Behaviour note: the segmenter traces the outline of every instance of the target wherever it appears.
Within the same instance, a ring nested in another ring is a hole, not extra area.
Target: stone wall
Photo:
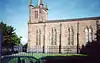
[[[28,48],[31,49],[35,49],[32,47],[36,47],[36,30],[39,29],[41,30],[41,45],[37,46],[41,48],[36,49],[41,51],[38,52],[43,52],[43,45],[45,45],[45,52],[47,53],[51,52],[54,53],[56,53],[54,52],[59,53],[60,38],[60,24],[62,24],[61,29],[61,47],[62,45],[61,50],[61,52],[64,53],[70,53],[68,52],[73,53],[73,52],[76,53],[77,49],[77,40],[78,42],[77,37],[78,29],[79,27],[79,47],[81,48],[82,45],[85,45],[86,41],[85,43],[85,32],[84,32],[86,27],[92,27],[93,31],[93,39],[94,41],[96,37],[95,34],[97,29],[96,26],[96,20],[91,20],[92,19],[88,20],[74,21],[59,22],[43,23],[32,24],[28,24],[29,28],[28,29]],[[73,27],[74,33],[74,44],[72,45],[68,45],[68,28],[70,28]],[[56,45],[52,45],[51,42],[51,38],[52,34],[51,36],[52,32],[51,34],[52,28],[55,28],[57,31],[57,42],[56,40],[57,44]],[[44,39],[45,37],[45,41]]]

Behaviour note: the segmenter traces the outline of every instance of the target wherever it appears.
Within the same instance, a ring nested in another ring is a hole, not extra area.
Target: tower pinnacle
[[[30,0],[30,5],[32,5],[32,0]]]
[[[39,0],[39,5],[43,5],[43,0]]]
[[[48,4],[46,2],[46,7],[48,10]]]

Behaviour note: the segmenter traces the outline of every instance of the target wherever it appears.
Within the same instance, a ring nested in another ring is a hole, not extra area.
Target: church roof
[[[82,18],[78,18],[70,19],[66,19],[54,20],[48,20],[45,22],[34,23],[30,23],[30,24],[34,24],[45,23],[51,23],[62,22],[66,22],[73,21],[77,21],[90,20],[100,20],[100,16],[98,17],[92,17]]]
[[[70,19],[66,19],[54,20],[50,20],[46,21],[46,23],[57,22],[66,22],[73,21],[77,21],[90,20],[99,20],[100,18],[100,17],[89,17],[85,18],[78,18]]]

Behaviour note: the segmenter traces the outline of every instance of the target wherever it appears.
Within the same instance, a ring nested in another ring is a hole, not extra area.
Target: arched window
[[[36,45],[41,45],[41,29],[37,29],[36,32]]]
[[[69,28],[68,29],[68,45],[74,45],[74,32],[73,27]]]
[[[74,45],[74,31],[72,26],[71,28],[71,37],[70,42],[71,40],[71,45]]]
[[[85,30],[85,42],[92,42],[93,37],[93,33],[91,32],[93,32],[92,27],[87,28],[89,27],[87,27]]]
[[[56,45],[57,39],[57,33],[56,29],[52,28],[51,32],[52,30],[51,35],[52,33],[51,37],[52,36],[51,40],[51,44],[54,45]]]
[[[85,31],[85,42],[88,42],[89,41],[89,37],[88,28],[86,28]]]
[[[92,42],[93,37],[92,39],[93,36],[92,35],[92,27],[90,27],[89,30],[89,42]]]
[[[38,16],[38,11],[35,11],[35,17],[37,20]]]

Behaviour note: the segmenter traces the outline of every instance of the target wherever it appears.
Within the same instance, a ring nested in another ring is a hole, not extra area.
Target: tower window
[[[35,11],[35,18],[38,18],[38,11]]]

